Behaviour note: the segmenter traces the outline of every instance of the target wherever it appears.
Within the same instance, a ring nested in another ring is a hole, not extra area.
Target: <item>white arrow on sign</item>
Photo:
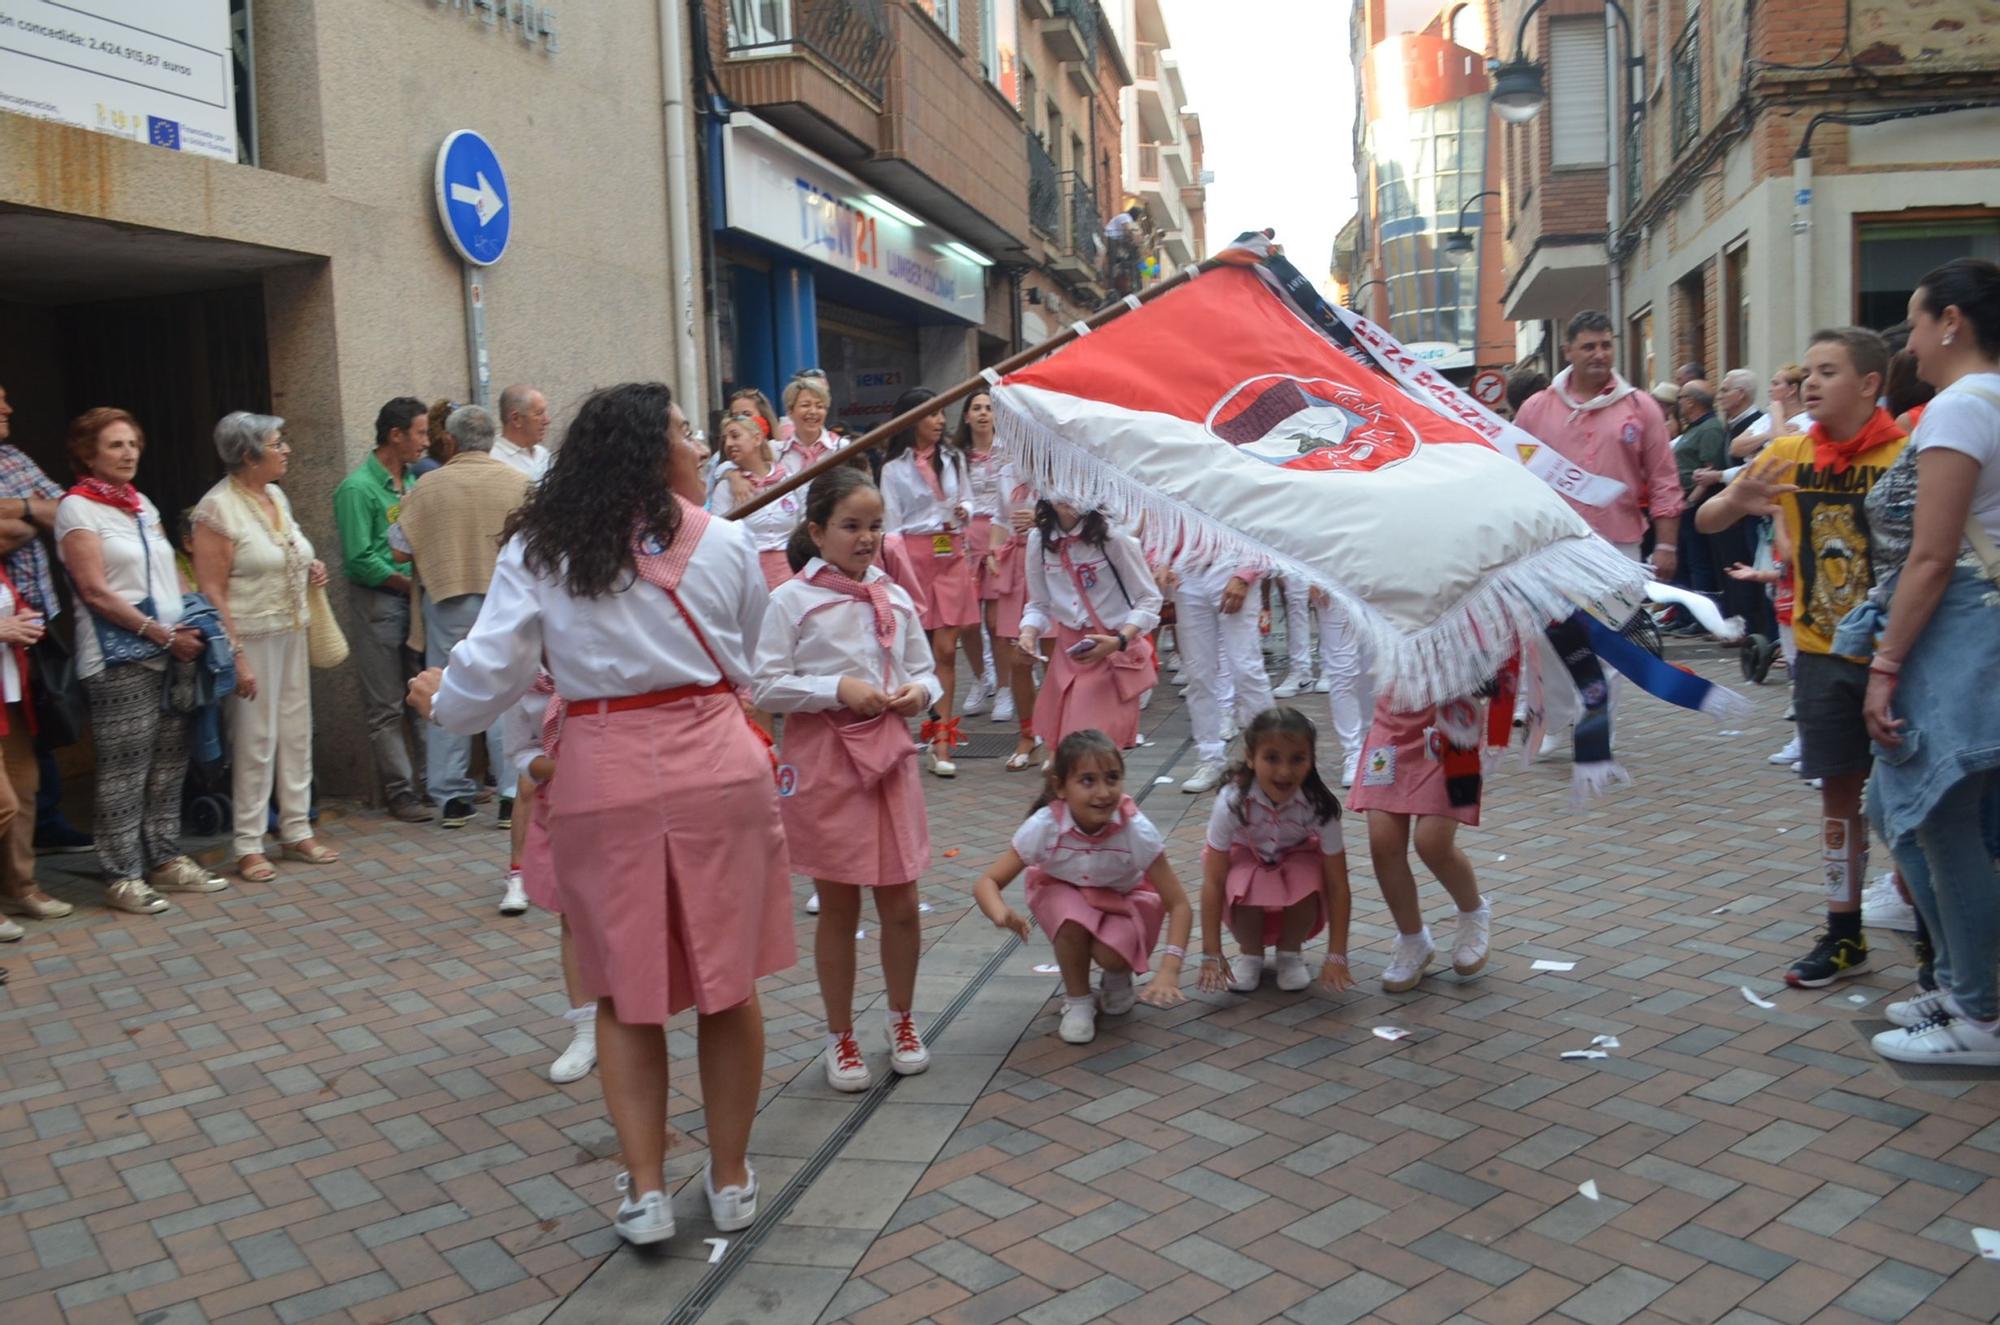
[[[454,182],[449,186],[452,201],[473,206],[482,228],[504,209],[505,201],[493,187],[483,172],[476,172],[476,187]]]

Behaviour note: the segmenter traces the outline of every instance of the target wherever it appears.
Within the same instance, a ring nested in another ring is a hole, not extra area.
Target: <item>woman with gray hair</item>
[[[287,471],[290,451],[281,417],[238,411],[224,417],[215,429],[216,448],[229,474],[206,494],[194,510],[193,559],[197,587],[216,607],[236,654],[237,690],[230,702],[231,791],[238,872],[245,881],[268,881],[276,872],[263,851],[269,804],[275,783],[279,808],[279,836],[286,857],[320,865],[338,860],[338,854],[315,840],[309,817],[312,736],[308,660],[308,585],[325,585],[328,576],[278,484]]]

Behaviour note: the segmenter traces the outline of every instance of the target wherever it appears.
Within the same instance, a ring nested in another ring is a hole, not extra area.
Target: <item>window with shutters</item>
[[[1686,29],[1673,51],[1671,71],[1672,101],[1672,147],[1677,157],[1693,144],[1702,129],[1700,35],[1698,15],[1690,18]]]
[[[1551,163],[1553,167],[1601,166],[1607,163],[1606,143],[1608,122],[1605,29],[1601,15],[1552,18],[1548,24],[1549,43]]]

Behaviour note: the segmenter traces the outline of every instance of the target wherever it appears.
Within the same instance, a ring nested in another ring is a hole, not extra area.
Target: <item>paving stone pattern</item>
[[[455,833],[328,805],[326,828],[347,857],[137,919],[89,907],[0,951],[13,980],[0,994],[0,1294],[10,1325],[50,1322],[660,1322],[698,1290],[710,1321],[1352,1322],[1962,1321],[1994,1318],[2000,1271],[1974,1256],[1971,1229],[2000,1225],[2000,1087],[1972,1072],[1902,1073],[1874,1060],[1864,1038],[1913,974],[1906,942],[1878,932],[1871,975],[1824,992],[1786,992],[1779,978],[1816,923],[1815,799],[1762,757],[1788,736],[1780,684],[1749,690],[1760,714],[1740,735],[1628,696],[1618,744],[1637,785],[1579,815],[1566,810],[1567,760],[1493,772],[1483,828],[1460,834],[1496,907],[1494,962],[1480,980],[1433,976],[1409,996],[1376,991],[1390,932],[1354,819],[1356,992],[1209,996],[1104,1021],[1093,1045],[1062,1045],[1041,942],[1012,950],[933,1045],[938,1065],[863,1106],[819,1081],[820,1015],[808,965],[763,982],[770,1056],[755,1149],[767,1202],[791,1201],[743,1264],[709,1267],[697,1195],[676,1196],[683,1231],[663,1254],[618,1250],[608,1225],[618,1159],[595,1079],[556,1088],[543,1075],[566,1039],[553,925],[494,914],[507,843],[489,818]],[[1031,778],[979,759],[928,790],[939,858],[930,875],[919,1011],[936,1016],[1005,945],[969,906],[969,885],[1024,815]],[[690,1025],[675,1024],[672,1179],[698,1182],[703,1131]],[[1184,713],[1167,688],[1149,711],[1133,789],[1192,770]],[[1147,797],[1184,879],[1195,880],[1208,803],[1162,785]],[[97,880],[44,860],[50,891],[90,903]],[[1675,659],[1732,682],[1735,660],[1676,644]],[[881,990],[871,916],[858,995],[865,1007]],[[1622,1042],[1604,1061],[1557,1057],[1608,1032]],[[863,1013],[864,1040],[880,1072],[879,1018]],[[1425,908],[1443,928],[1449,903],[1427,883]],[[1569,973],[1531,973],[1537,956],[1576,961]],[[1744,984],[1779,1006],[1752,1008]]]

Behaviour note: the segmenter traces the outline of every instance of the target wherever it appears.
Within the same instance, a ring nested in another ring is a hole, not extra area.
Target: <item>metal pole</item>
[[[470,263],[462,263],[462,269],[472,403],[487,407],[491,404],[491,371],[486,335],[486,315],[482,269]]]

